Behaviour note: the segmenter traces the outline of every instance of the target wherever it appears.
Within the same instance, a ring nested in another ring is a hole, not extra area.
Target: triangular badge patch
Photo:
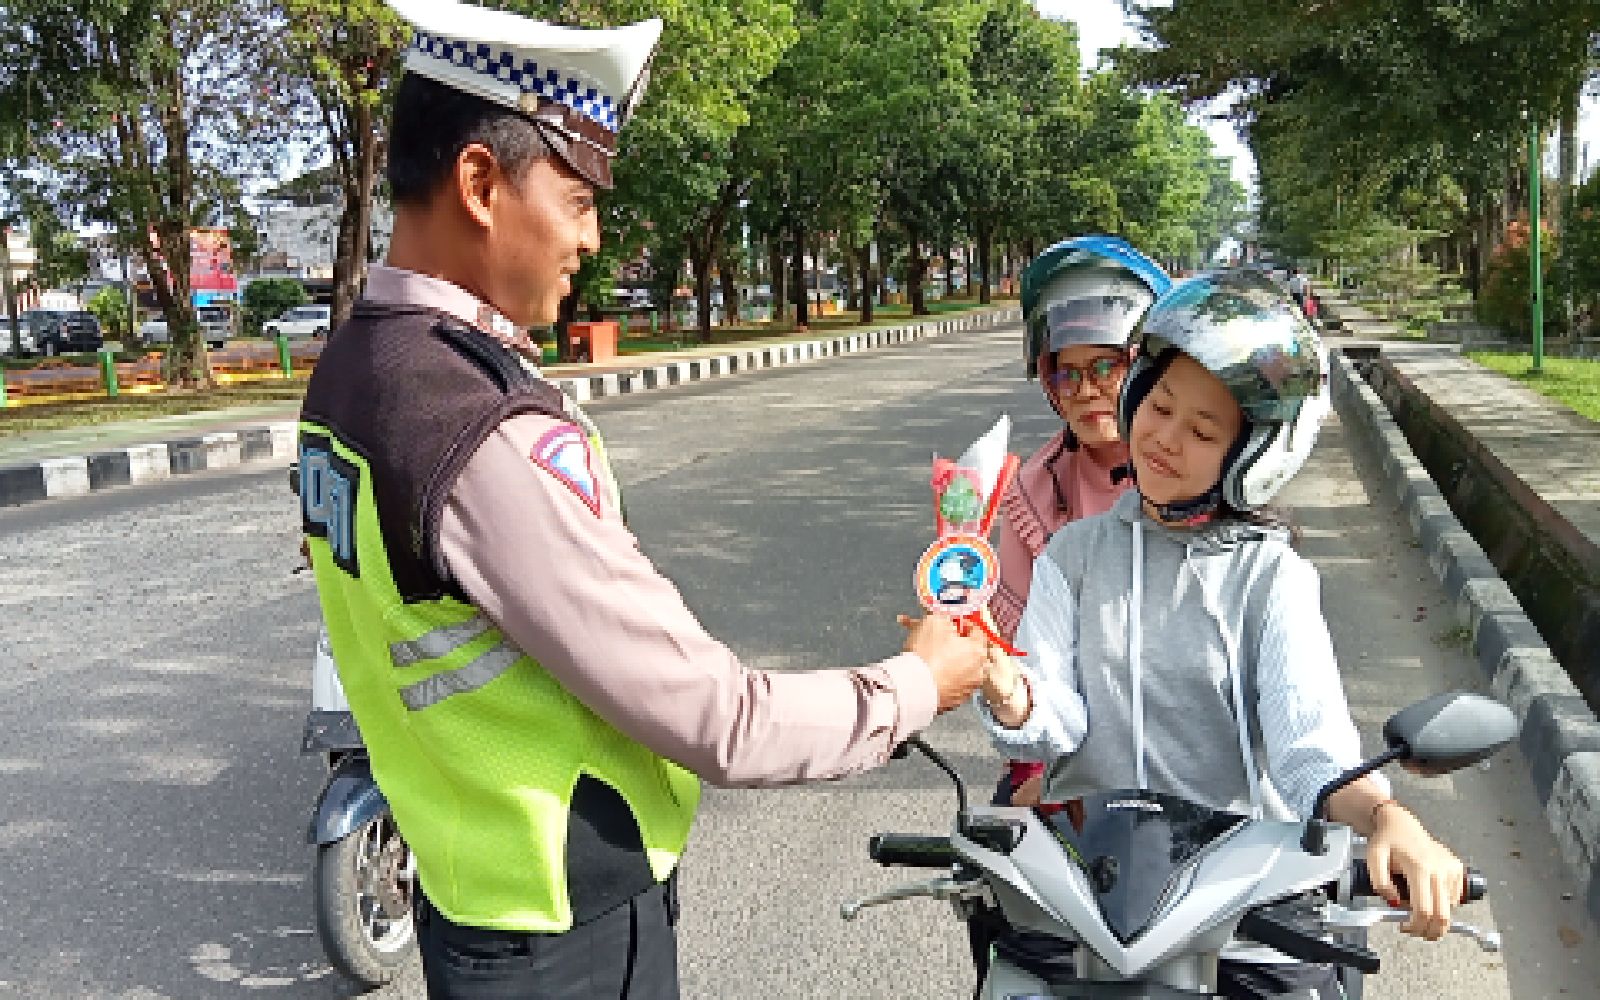
[[[573,425],[561,425],[547,432],[534,447],[530,456],[534,463],[571,489],[598,517],[601,513],[600,502],[596,477],[594,473],[589,445],[581,431]]]

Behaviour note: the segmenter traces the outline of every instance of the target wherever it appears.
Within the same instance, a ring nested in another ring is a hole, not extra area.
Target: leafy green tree
[[[126,347],[130,344],[131,332],[129,322],[128,299],[120,288],[110,285],[103,287],[92,296],[86,305],[87,310],[94,315],[101,327],[106,339],[118,341]]]
[[[281,134],[285,116],[265,62],[281,27],[261,0],[127,0],[90,4],[50,0],[21,0],[0,12],[0,131],[14,183],[23,178],[66,216],[104,223],[124,234],[143,262],[174,339],[167,356],[169,385],[210,385],[211,377],[192,301],[189,233],[192,228],[213,223],[221,194],[242,175],[262,169],[261,159]]]
[[[1121,55],[1142,83],[1174,88],[1185,100],[1239,93],[1238,115],[1246,123],[1262,174],[1264,235],[1304,250],[1316,231],[1348,228],[1341,215],[1380,212],[1392,225],[1431,227],[1417,212],[1432,192],[1451,187],[1463,200],[1454,223],[1440,229],[1467,249],[1450,255],[1465,262],[1472,282],[1504,231],[1504,217],[1515,208],[1517,157],[1529,121],[1555,122],[1588,71],[1590,37],[1600,17],[1597,0],[1529,4],[1516,0],[1485,0],[1470,4],[1418,0],[1291,7],[1259,0],[1196,0],[1170,5],[1129,1],[1125,5],[1141,17],[1151,49]],[[1457,207],[1443,202],[1432,207],[1453,213]],[[1394,211],[1406,199],[1414,203],[1412,210]]]
[[[282,15],[288,27],[282,61],[285,72],[302,81],[310,96],[315,144],[331,157],[333,172],[343,198],[335,244],[332,324],[335,328],[346,319],[364,283],[369,255],[373,197],[382,165],[383,141],[387,132],[391,89],[400,77],[400,57],[413,33],[383,0],[282,0]]]
[[[287,310],[305,304],[310,301],[304,286],[297,280],[290,278],[259,278],[247,284],[242,297],[244,328],[246,336],[259,336],[264,323],[281,315]]]

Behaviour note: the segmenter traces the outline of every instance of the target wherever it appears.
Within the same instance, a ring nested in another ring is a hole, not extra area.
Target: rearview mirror
[[[1464,768],[1488,758],[1517,736],[1519,725],[1511,710],[1495,700],[1465,692],[1452,692],[1431,697],[1403,709],[1388,720],[1383,729],[1384,740],[1391,749],[1402,751],[1400,758],[1425,774],[1439,775]]]

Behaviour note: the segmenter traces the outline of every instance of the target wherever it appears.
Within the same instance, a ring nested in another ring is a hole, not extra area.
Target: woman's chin
[[[1118,444],[1121,440],[1114,421],[1091,420],[1086,422],[1078,421],[1070,424],[1076,438],[1080,445],[1092,449],[1096,449]]]

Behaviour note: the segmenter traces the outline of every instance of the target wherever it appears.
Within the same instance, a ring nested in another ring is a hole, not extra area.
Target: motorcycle
[[[915,748],[954,779],[959,803],[955,829],[948,837],[880,833],[869,841],[869,856],[881,865],[943,869],[941,877],[853,900],[842,907],[842,918],[853,921],[865,908],[911,898],[933,898],[951,902],[958,916],[1059,940],[1061,953],[1046,960],[998,947],[978,980],[981,1000],[1097,1000],[1101,998],[1168,1000],[1216,995],[1220,957],[1333,964],[1347,997],[1360,998],[1364,977],[1379,972],[1381,960],[1366,945],[1367,930],[1380,923],[1406,920],[1409,911],[1370,903],[1373,893],[1358,839],[1348,827],[1320,818],[1330,794],[1396,760],[1428,774],[1443,774],[1483,761],[1516,737],[1517,720],[1505,706],[1480,696],[1456,692],[1426,699],[1395,714],[1383,728],[1387,751],[1342,775],[1320,791],[1312,818],[1302,823],[1257,819],[1144,790],[1114,790],[1032,807],[968,806],[966,787],[953,768],[917,734],[906,741],[895,756]],[[1485,952],[1499,950],[1498,935],[1455,921],[1449,931],[1473,938]],[[1469,869],[1463,903],[1487,894],[1483,875]]]
[[[338,971],[368,990],[388,984],[417,946],[412,908],[416,878],[416,863],[393,819],[387,802],[373,778],[366,749],[342,687],[325,626],[319,632],[312,672],[312,701],[303,732],[302,753],[323,755],[329,772],[314,807],[307,840],[317,848],[312,883],[316,930],[328,959]],[[290,488],[299,493],[298,468],[290,466]]]

